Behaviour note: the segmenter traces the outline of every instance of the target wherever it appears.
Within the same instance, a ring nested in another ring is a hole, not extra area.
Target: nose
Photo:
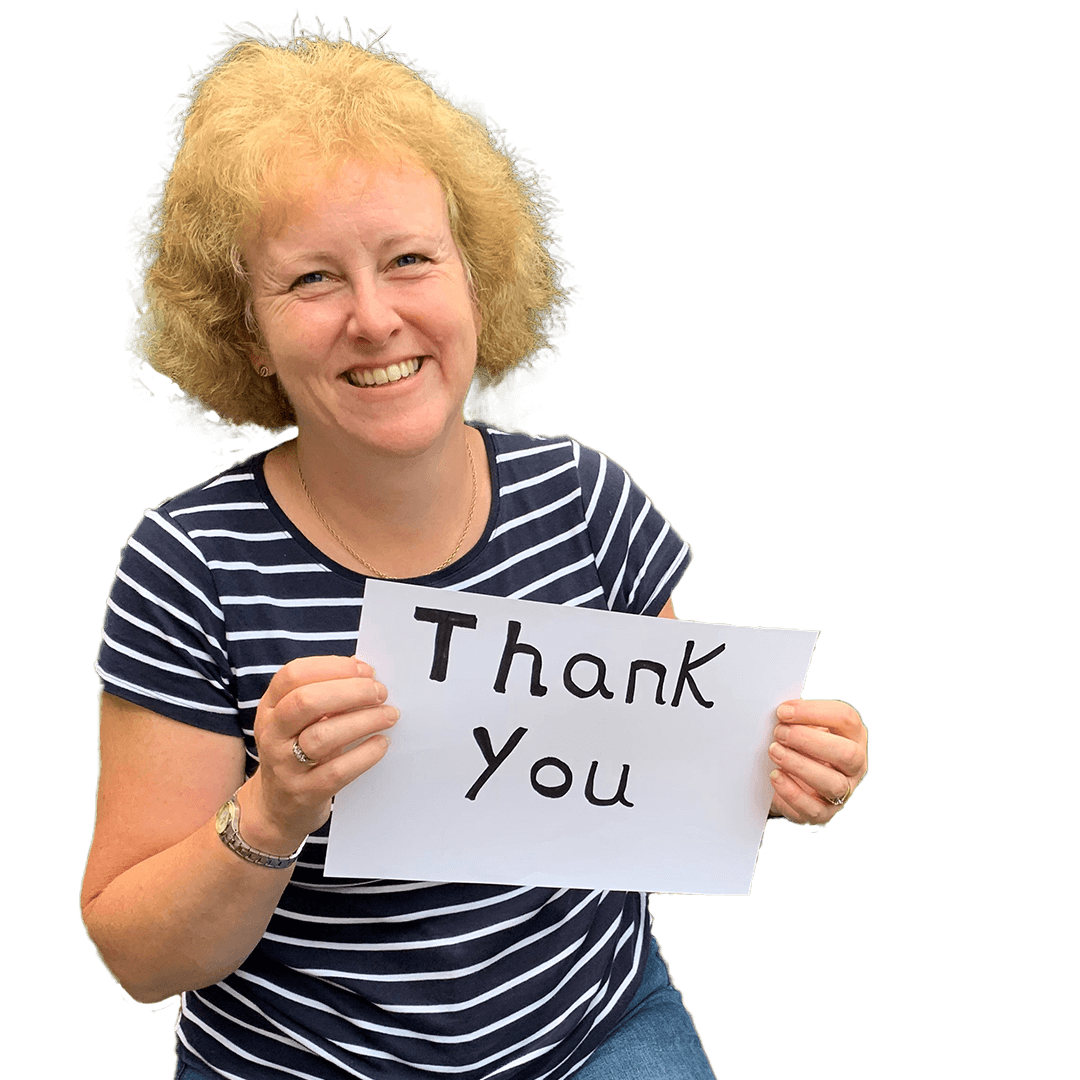
[[[386,343],[393,334],[405,324],[392,303],[392,292],[375,281],[357,281],[353,289],[353,302],[347,328],[350,336],[374,346],[380,346]]]

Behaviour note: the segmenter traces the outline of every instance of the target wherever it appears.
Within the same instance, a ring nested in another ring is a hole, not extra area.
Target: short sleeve
[[[622,468],[597,451],[575,444],[575,448],[587,528],[604,592],[605,603],[610,610],[656,616],[664,606],[689,563],[691,555],[689,547]]]
[[[124,549],[107,606],[97,670],[105,691],[168,717],[209,730],[242,737],[232,670],[225,649],[225,622],[210,570],[198,547],[164,510],[149,511]]]

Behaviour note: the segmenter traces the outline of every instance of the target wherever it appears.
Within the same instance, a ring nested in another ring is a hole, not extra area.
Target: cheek
[[[288,312],[267,329],[266,338],[272,354],[298,359],[315,358],[335,340],[340,327],[341,317],[332,304],[307,306],[302,309]]]

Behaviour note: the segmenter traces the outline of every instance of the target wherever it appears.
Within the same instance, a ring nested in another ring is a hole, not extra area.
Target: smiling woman
[[[542,1080],[704,1080],[713,1074],[651,936],[645,895],[491,884],[333,879],[323,873],[332,797],[381,761],[399,715],[368,662],[354,655],[367,580],[374,576],[543,602],[673,618],[671,594],[690,560],[688,548],[619,466],[570,438],[535,438],[464,423],[463,402],[475,375],[492,382],[546,342],[544,330],[562,296],[547,240],[542,198],[481,123],[453,108],[395,58],[350,44],[303,37],[280,47],[248,39],[234,46],[198,85],[160,211],[147,280],[146,354],[158,368],[219,415],[276,429],[295,421],[298,435],[148,512],[125,549],[109,604],[98,668],[103,684],[98,816],[83,889],[84,921],[108,966],[139,1001],[184,995],[177,1035],[182,1077],[370,1077]],[[777,731],[774,810],[799,821],[826,821],[865,773],[865,732],[854,709],[837,702],[787,702]]]

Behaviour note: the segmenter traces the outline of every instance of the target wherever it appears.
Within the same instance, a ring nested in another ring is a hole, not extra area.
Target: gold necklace
[[[379,578],[388,580],[388,576],[379,571],[350,546],[334,529],[320,511],[313,499],[307,485],[300,465],[298,447],[296,451],[297,471],[301,484],[312,510],[329,533],[350,555]],[[435,573],[444,568],[455,558],[469,530],[474,514],[477,495],[477,484],[474,460],[468,438],[466,438],[466,448],[470,467],[472,483],[472,498],[468,518],[460,538],[448,558],[430,573]]]

